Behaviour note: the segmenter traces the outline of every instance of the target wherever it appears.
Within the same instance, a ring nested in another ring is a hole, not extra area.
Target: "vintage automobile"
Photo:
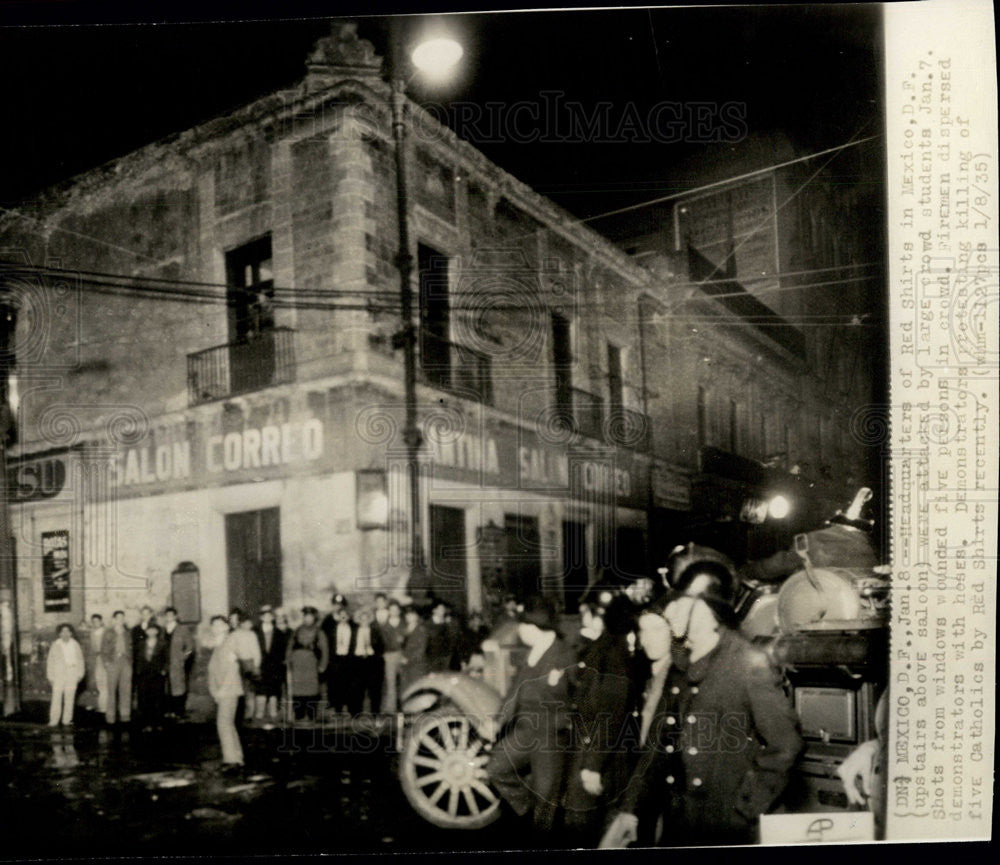
[[[495,736],[494,721],[517,664],[527,652],[517,641],[516,622],[509,620],[500,624],[483,643],[483,666],[470,672],[443,672],[426,674],[404,691],[401,700],[406,732],[399,758],[399,777],[405,796],[415,810],[430,823],[443,828],[480,829],[492,823],[499,815],[499,798],[489,785],[486,775],[486,766]]]
[[[856,746],[875,736],[875,706],[886,685],[888,640],[887,616],[889,582],[883,568],[865,570],[809,567],[792,574],[780,585],[744,584],[736,610],[744,636],[765,646],[784,671],[806,741],[806,750],[795,772],[787,800],[788,810],[799,812],[841,810],[850,807],[835,769]],[[400,784],[411,806],[427,821],[442,828],[480,829],[497,820],[500,812],[499,798],[489,784],[485,770],[495,736],[494,722],[516,667],[528,651],[517,641],[515,621],[501,623],[483,644],[483,669],[471,672],[429,673],[410,686],[402,695],[404,727],[399,763]],[[563,630],[568,635],[574,629],[567,618]],[[809,553],[799,538],[800,553]]]

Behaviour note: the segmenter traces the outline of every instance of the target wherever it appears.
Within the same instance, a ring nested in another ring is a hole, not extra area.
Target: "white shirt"
[[[357,635],[355,651],[355,655],[362,657],[368,657],[374,654],[371,644],[370,625],[360,625],[357,631]]]
[[[349,623],[345,622],[341,622],[337,624],[336,635],[336,655],[349,655],[351,630]]]
[[[527,658],[526,662],[528,666],[532,667],[536,666],[540,659],[555,641],[556,635],[554,631],[543,632],[542,637],[536,645],[532,647]]]

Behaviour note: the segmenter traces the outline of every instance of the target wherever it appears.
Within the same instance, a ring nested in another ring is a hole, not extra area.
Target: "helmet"
[[[724,554],[714,549],[692,543],[675,547],[671,552],[666,567],[659,569],[665,584],[670,589],[677,589],[679,579],[691,565],[701,562],[715,562],[731,573],[734,588],[737,581],[735,566],[730,558]]]
[[[734,565],[728,557],[716,550],[692,544],[676,548],[671,554],[667,571],[667,579],[670,589],[666,599],[667,603],[680,597],[696,597],[706,602],[721,619],[730,620],[733,616],[739,582]]]

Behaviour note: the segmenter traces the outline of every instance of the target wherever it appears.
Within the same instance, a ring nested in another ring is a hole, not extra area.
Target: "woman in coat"
[[[82,650],[76,639],[73,628],[68,624],[63,624],[59,627],[57,639],[51,645],[48,653],[46,666],[47,678],[52,687],[52,699],[50,709],[49,726],[56,727],[60,722],[67,726],[72,725],[76,693],[79,683],[85,675],[85,663]]]
[[[328,639],[317,625],[318,611],[313,607],[303,607],[302,612],[303,622],[294,632],[289,642],[286,657],[289,679],[289,691],[292,701],[296,720],[301,720],[307,716],[312,720],[316,719],[320,693],[320,681],[327,668],[329,657]]]

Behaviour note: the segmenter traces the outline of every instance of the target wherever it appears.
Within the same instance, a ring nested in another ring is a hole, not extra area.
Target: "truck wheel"
[[[412,806],[425,820],[441,828],[480,829],[495,821],[499,815],[499,797],[489,784],[486,771],[489,753],[484,742],[466,716],[458,713],[436,711],[422,716],[415,721],[406,740],[400,760],[400,778],[404,794]]]

